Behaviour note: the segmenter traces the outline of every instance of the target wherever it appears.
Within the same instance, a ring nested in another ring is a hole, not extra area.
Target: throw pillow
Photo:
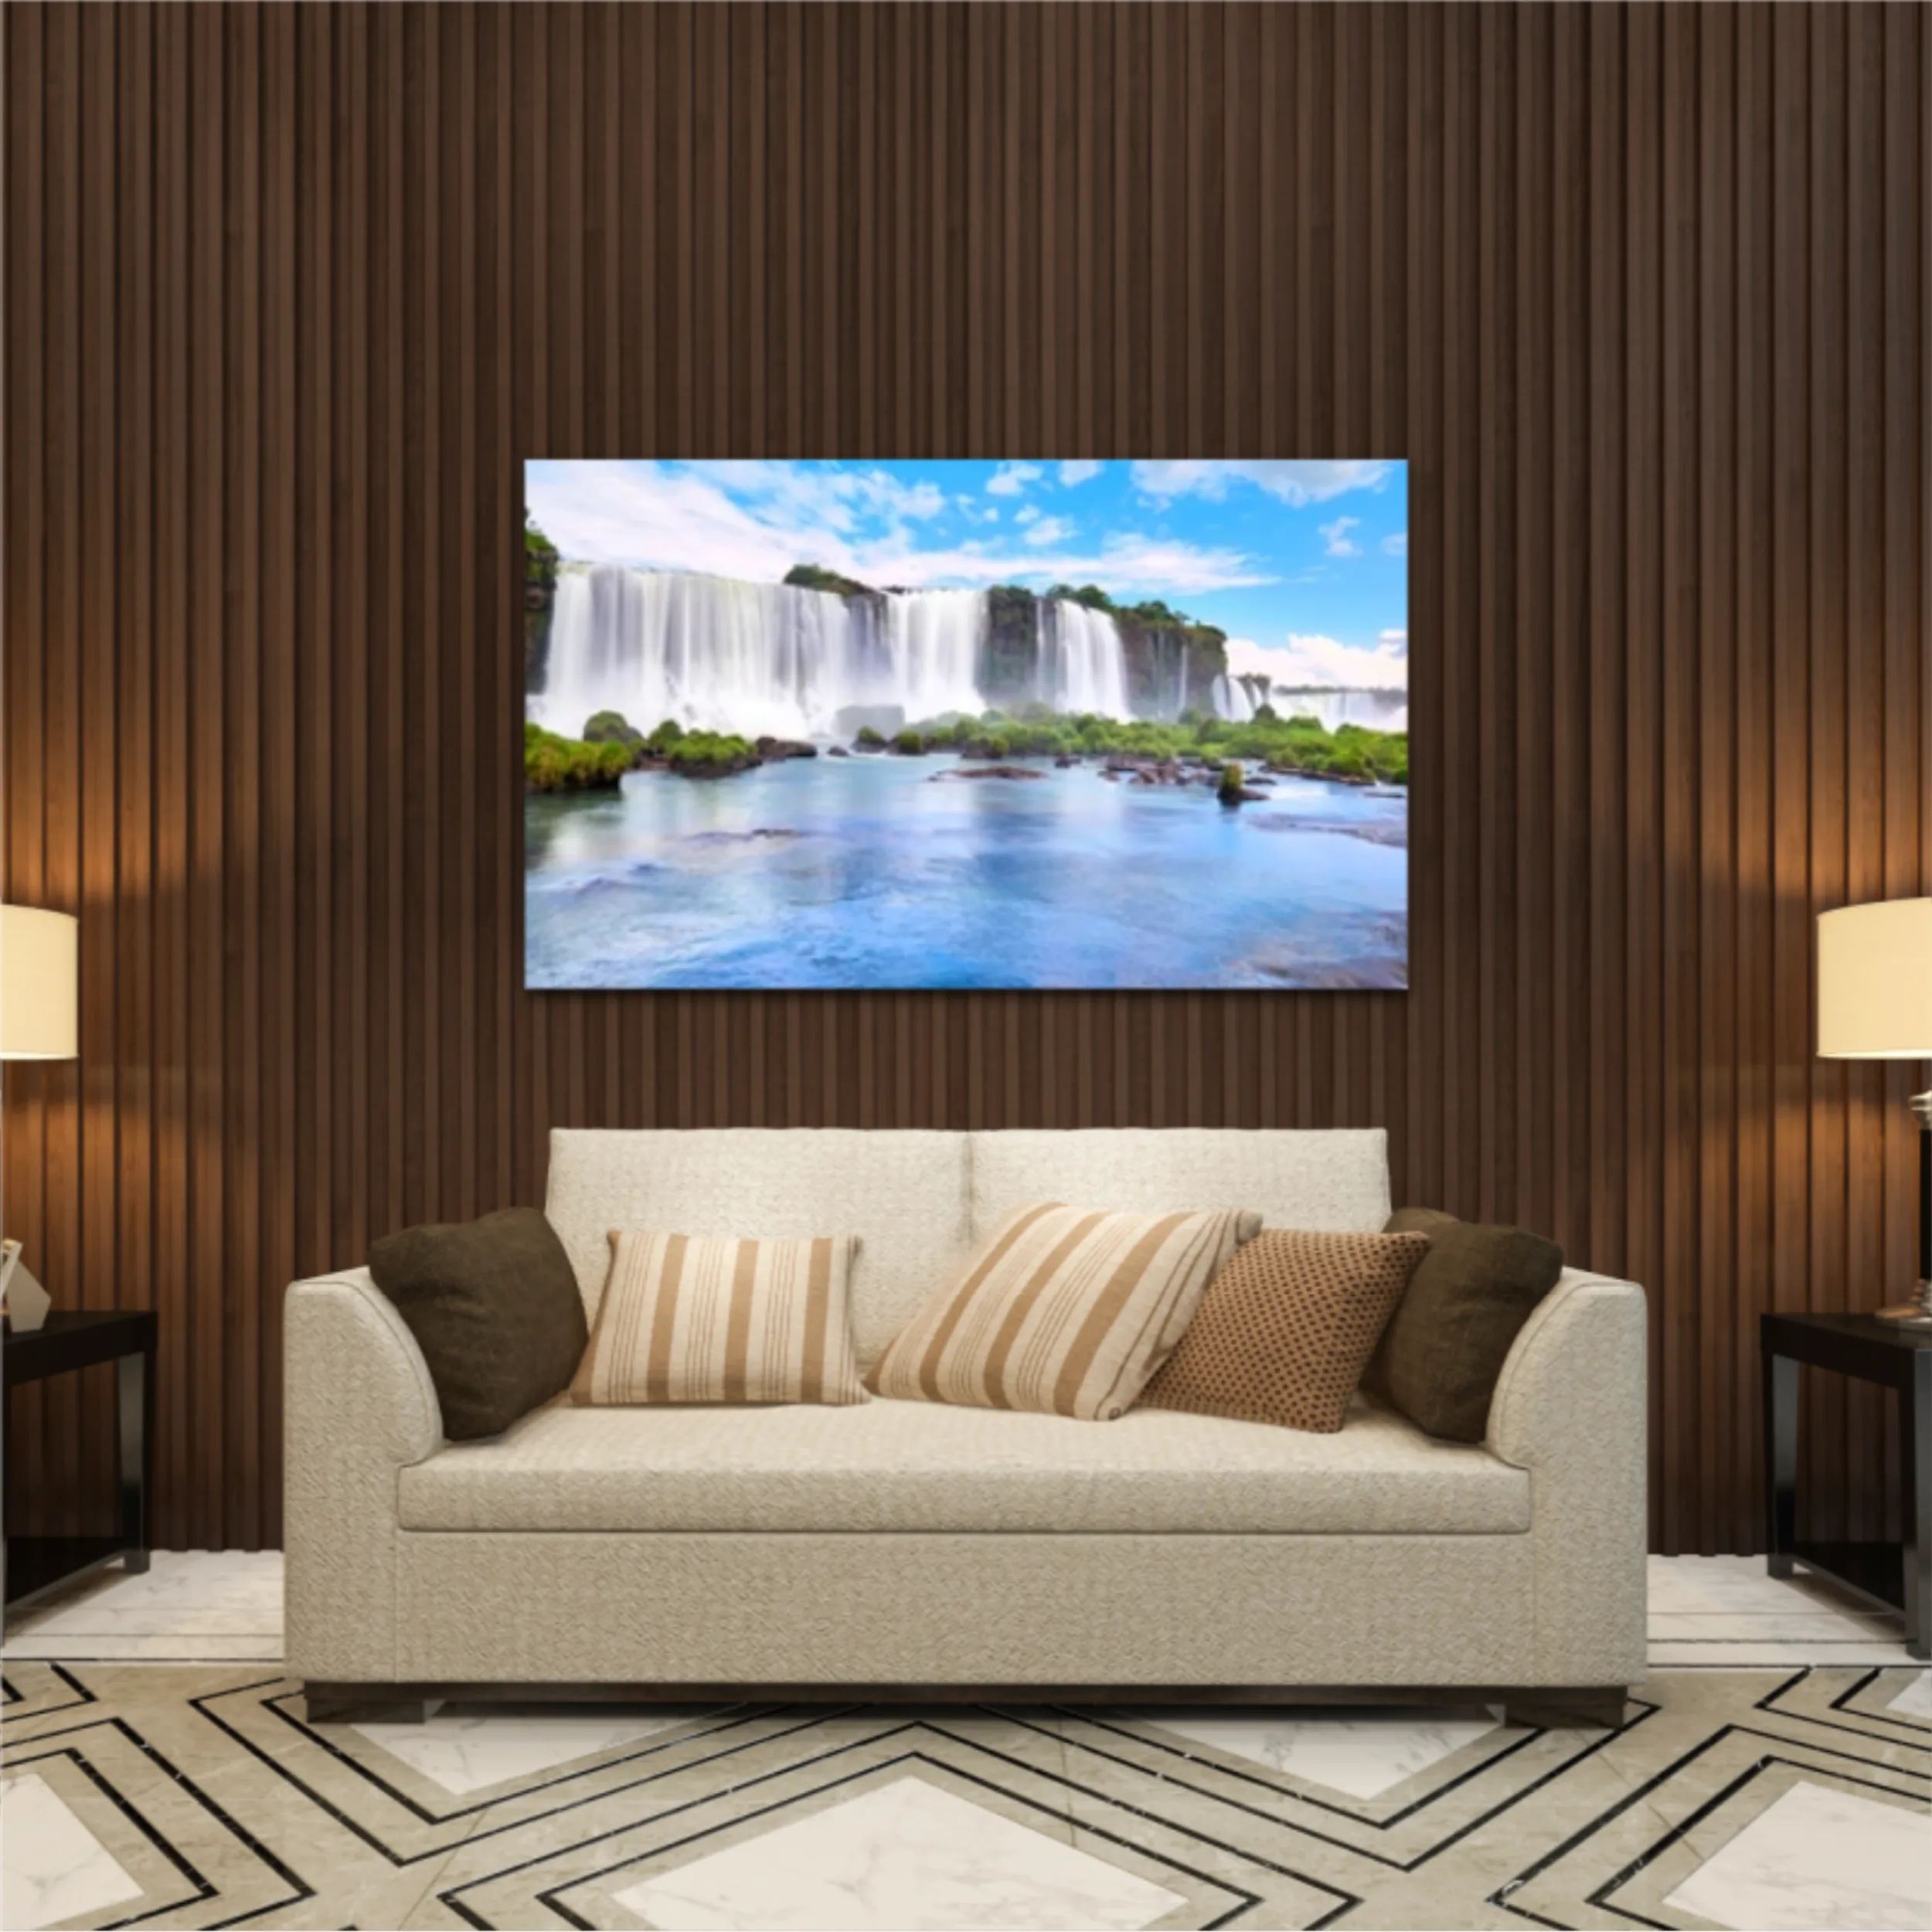
[[[465,1224],[423,1225],[381,1238],[371,1246],[369,1271],[417,1341],[438,1396],[444,1436],[454,1441],[494,1435],[567,1387],[583,1352],[587,1327],[575,1274],[559,1237],[540,1211],[512,1207]]]
[[[1418,1232],[1429,1236],[1430,1245],[1389,1321],[1364,1383],[1432,1435],[1468,1443],[1484,1440],[1493,1392],[1515,1338],[1536,1305],[1555,1287],[1563,1267],[1562,1250],[1554,1243],[1519,1228],[1467,1223],[1436,1210],[1408,1209],[1394,1213],[1386,1226],[1389,1232]]]
[[[1014,1212],[972,1255],[956,1284],[933,1298],[889,1345],[874,1369],[869,1385],[883,1396],[1112,1420],[1128,1409],[1183,1334],[1208,1284],[1241,1242],[1259,1228],[1259,1215],[1236,1210],[1155,1215],[1103,1212],[1046,1202]]]
[[[706,1239],[674,1233],[611,1231],[612,1263],[588,1345],[570,1387],[573,1403],[589,1406],[692,1403],[848,1404],[866,1400],[853,1354],[848,1315],[849,1270],[859,1243],[852,1237]]]
[[[1338,1432],[1377,1341],[1430,1243],[1420,1233],[1362,1234],[1265,1229],[1242,1247],[1213,1278],[1178,1347],[1143,1390],[1141,1405],[1257,1422],[1316,1433]]]

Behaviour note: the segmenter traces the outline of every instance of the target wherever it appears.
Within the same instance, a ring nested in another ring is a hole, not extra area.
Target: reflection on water
[[[634,773],[614,796],[530,796],[526,803],[526,978],[530,988],[1400,988],[1406,983],[1406,795],[1284,777],[1264,802],[1224,810],[1206,790],[1110,782],[1091,764],[1066,769],[1031,760],[1038,778],[961,778],[955,757],[794,760],[716,782]]]

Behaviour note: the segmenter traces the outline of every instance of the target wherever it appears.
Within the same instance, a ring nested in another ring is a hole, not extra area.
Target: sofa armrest
[[[1492,1403],[1486,1440],[1493,1454],[1530,1473],[1536,1559],[1539,1661],[1546,1682],[1583,1686],[1633,1682],[1644,1672],[1648,1454],[1646,1314],[1644,1291],[1633,1284],[1568,1268],[1525,1325],[1509,1354]]]
[[[284,1511],[286,1651],[291,1674],[324,1679],[392,1679],[396,1663],[395,1604],[399,1471],[432,1454],[443,1443],[440,1406],[426,1364],[412,1334],[365,1268],[294,1283],[288,1291],[284,1328]]]

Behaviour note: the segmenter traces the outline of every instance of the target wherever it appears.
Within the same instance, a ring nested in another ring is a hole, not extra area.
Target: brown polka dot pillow
[[[1215,1276],[1181,1342],[1141,1395],[1141,1405],[1259,1422],[1317,1433],[1336,1432],[1385,1326],[1430,1245],[1427,1236],[1411,1233],[1341,1233],[1265,1229],[1239,1249]]]

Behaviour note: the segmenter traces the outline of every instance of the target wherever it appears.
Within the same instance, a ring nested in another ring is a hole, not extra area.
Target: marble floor
[[[105,1574],[21,1620],[5,1645],[0,1923],[6,1927],[1036,1928],[1607,1927],[1920,1929],[1932,1924],[1932,1670],[1905,1658],[1897,1626],[1817,1583],[1774,1583],[1743,1559],[1653,1560],[1651,1671],[1614,1730],[1513,1726],[1481,1703],[1400,1709],[801,1706],[447,1707],[425,1725],[308,1723],[296,1686],[280,1672],[280,1566],[273,1556],[160,1555],[145,1578]]]

